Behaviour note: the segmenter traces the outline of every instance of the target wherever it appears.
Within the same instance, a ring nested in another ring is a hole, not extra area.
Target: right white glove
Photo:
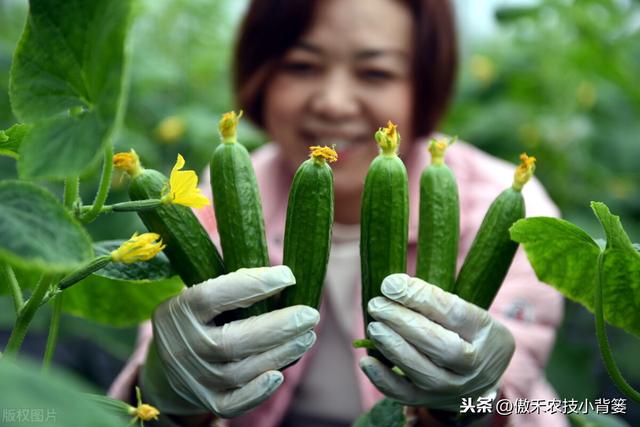
[[[173,415],[193,415],[209,411],[222,418],[236,417],[252,409],[268,398],[283,383],[283,375],[278,370],[301,357],[313,344],[316,338],[312,329],[319,321],[319,311],[307,306],[298,305],[218,326],[212,325],[212,319],[223,312],[241,307],[246,307],[279,292],[286,287],[295,284],[295,278],[287,266],[277,266],[239,270],[207,281],[187,289],[157,307],[152,318],[154,337],[142,374],[143,391],[160,410]]]

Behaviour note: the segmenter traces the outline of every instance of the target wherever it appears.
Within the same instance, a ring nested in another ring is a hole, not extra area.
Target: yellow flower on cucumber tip
[[[124,152],[116,153],[113,157],[113,164],[116,169],[125,172],[133,177],[139,174],[142,169],[139,158],[136,152],[132,148],[129,152]]]
[[[159,235],[155,233],[144,233],[139,235],[135,232],[132,237],[115,250],[111,252],[111,258],[113,262],[120,262],[128,264],[137,262],[150,260],[165,248]]]
[[[194,208],[201,208],[210,204],[208,198],[203,195],[198,187],[198,178],[196,174],[193,170],[181,170],[185,164],[184,158],[178,153],[177,161],[171,172],[167,192],[163,195],[162,200],[165,203],[178,204]]]
[[[387,126],[384,128],[380,128],[375,134],[375,138],[378,144],[382,150],[386,153],[392,153],[396,151],[400,142],[400,135],[397,130],[397,126],[389,120]]]
[[[239,120],[243,114],[243,110],[238,114],[235,113],[235,111],[231,111],[224,114],[223,115],[219,122],[219,131],[224,141],[231,141],[235,142],[236,137],[237,133],[237,127]]]

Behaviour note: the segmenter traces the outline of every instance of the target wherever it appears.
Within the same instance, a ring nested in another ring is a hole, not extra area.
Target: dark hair
[[[243,109],[247,117],[263,128],[263,103],[266,82],[272,77],[282,57],[302,36],[311,24],[315,9],[320,0],[253,0],[242,23],[235,48],[234,59],[234,90],[239,107]],[[448,0],[404,0],[412,12],[414,23],[414,42],[415,50],[413,68],[414,93],[413,122],[415,136],[425,136],[433,132],[444,113],[452,94],[457,66],[457,46],[453,10]]]

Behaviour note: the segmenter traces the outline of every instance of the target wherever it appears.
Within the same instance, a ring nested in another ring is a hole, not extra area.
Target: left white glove
[[[435,409],[459,411],[462,397],[477,398],[493,391],[507,367],[515,349],[515,340],[506,328],[491,317],[487,311],[422,280],[403,274],[394,274],[385,278],[380,289],[385,297],[374,297],[368,304],[368,311],[376,321],[368,325],[367,332],[380,352],[402,370],[405,376],[396,373],[373,357],[367,356],[360,359],[360,367],[378,389],[387,396],[407,405],[422,405]]]

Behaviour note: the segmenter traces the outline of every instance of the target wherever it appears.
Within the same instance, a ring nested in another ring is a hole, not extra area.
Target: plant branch
[[[77,176],[68,177],[65,181],[63,203],[66,209],[71,210],[73,209],[73,206],[79,195],[79,179]]]
[[[145,200],[122,202],[111,205],[103,205],[100,210],[100,213],[121,212],[127,212],[138,211],[151,210],[156,208],[162,205],[164,203],[159,199],[145,199]],[[82,208],[82,212],[93,210],[93,206],[85,206]]]
[[[110,189],[113,166],[113,147],[111,141],[108,141],[105,146],[104,151],[104,156],[102,172],[99,187],[93,204],[88,212],[81,217],[81,221],[84,223],[89,223],[95,220],[100,214],[105,203]]]
[[[623,377],[613,357],[612,351],[607,337],[604,317],[603,302],[604,268],[604,255],[605,251],[601,251],[598,258],[598,268],[595,293],[595,320],[596,334],[604,364],[610,376],[620,391],[635,401],[640,402],[640,393],[631,386]]]
[[[62,306],[63,294],[59,294],[53,301],[53,309],[47,341],[44,355],[42,368],[45,372],[49,370],[55,351],[58,335]]]
[[[57,284],[57,288],[61,291],[69,287],[104,267],[111,261],[111,255],[104,255],[95,258],[85,265],[67,275]],[[52,297],[56,295],[55,291],[51,296]]]
[[[9,264],[5,263],[0,263],[0,282],[6,282],[12,294],[16,316],[19,316],[20,312],[24,305],[24,303],[22,291],[16,278],[13,270]]]
[[[23,342],[34,315],[40,306],[41,301],[48,289],[51,282],[51,277],[46,277],[43,275],[40,279],[33,294],[26,303],[18,316],[14,327],[9,338],[5,351],[4,356],[10,358],[15,358],[17,355]]]

